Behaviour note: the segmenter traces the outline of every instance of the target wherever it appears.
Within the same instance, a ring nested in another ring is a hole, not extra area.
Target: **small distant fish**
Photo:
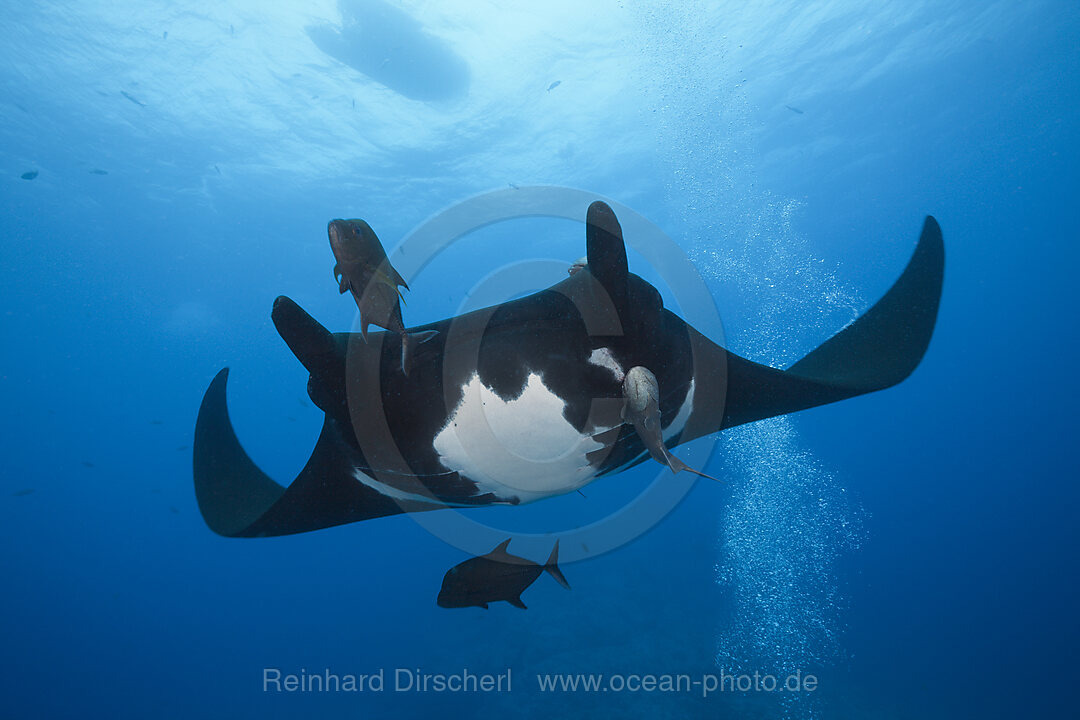
[[[145,107],[146,105],[125,91],[120,91],[121,95],[133,103],[141,107]]]
[[[509,189],[510,188],[515,190],[519,189],[518,185],[512,182],[508,182]]]
[[[216,164],[213,166],[218,175],[222,175],[220,168],[219,168]]]
[[[30,495],[36,491],[32,488],[25,488],[16,491],[11,495],[14,497],[24,497]]]
[[[162,425],[164,424],[162,420],[157,419],[153,419],[148,422],[153,425]]]
[[[355,99],[352,99],[352,109],[355,109]]]
[[[82,461],[81,463],[84,467],[92,469],[96,467],[93,462],[86,461]]]
[[[188,445],[181,445],[176,448],[176,451],[181,452],[183,452],[189,449],[191,447]]]
[[[553,82],[548,86],[547,91],[549,92],[560,85],[561,84],[561,80],[557,80]]]
[[[505,601],[521,609],[527,609],[520,596],[544,572],[548,572],[560,585],[569,590],[569,585],[558,566],[558,543],[557,539],[547,562],[543,565],[510,554],[506,551],[511,540],[507,539],[487,555],[471,558],[450,569],[446,574],[437,601],[438,606],[446,608],[479,607],[487,609],[490,602]]]
[[[28,171],[23,173],[20,177],[24,180],[34,180],[39,174],[37,170]]]
[[[785,105],[785,108],[795,113],[801,115],[805,113],[802,110],[795,107],[789,105]]]
[[[101,176],[108,175],[108,171],[101,169],[96,168],[89,171],[91,175],[92,174]]]
[[[164,31],[163,34],[163,39],[167,39],[168,35],[168,31]]]
[[[235,34],[234,27],[231,23],[229,27],[230,36]]]
[[[179,510],[174,506],[169,505],[169,510],[174,514],[179,514]]]

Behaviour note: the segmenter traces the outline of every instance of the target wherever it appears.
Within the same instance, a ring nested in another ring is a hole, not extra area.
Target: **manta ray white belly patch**
[[[481,382],[475,372],[463,388],[462,400],[434,441],[434,447],[444,465],[477,483],[481,493],[491,492],[502,498],[517,497],[522,504],[569,492],[587,484],[593,477],[596,469],[587,462],[586,454],[601,447],[599,442],[575,429],[563,416],[565,402],[544,384],[540,375],[533,373],[528,376],[524,390],[518,398],[505,401]]]
[[[593,350],[588,360],[589,363],[608,369],[613,375],[616,381],[621,383],[626,373],[612,355],[610,349],[602,347]]]

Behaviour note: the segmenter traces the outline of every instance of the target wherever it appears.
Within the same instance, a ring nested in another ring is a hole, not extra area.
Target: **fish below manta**
[[[549,574],[568,591],[570,587],[558,566],[558,539],[555,544],[547,561],[542,565],[508,553],[508,546],[511,540],[507,539],[486,555],[469,559],[451,568],[445,575],[437,600],[438,606],[446,608],[481,607],[487,610],[491,602],[505,601],[517,608],[528,609],[519,596],[545,572]]]
[[[194,492],[208,528],[227,537],[262,537],[299,533],[407,512],[524,504],[573,492],[596,480],[653,458],[676,472],[687,468],[670,453],[677,445],[730,428],[892,387],[909,376],[921,362],[933,334],[943,282],[944,244],[938,222],[927,216],[912,257],[900,277],[875,305],[786,370],[756,363],[720,347],[664,307],[659,291],[629,270],[621,227],[611,207],[597,200],[586,212],[586,258],[567,278],[548,289],[495,306],[397,332],[331,333],[289,298],[277,297],[270,315],[280,336],[309,373],[308,396],[324,413],[323,429],[306,465],[287,488],[263,473],[241,447],[229,418],[226,400],[227,368],[219,372],[204,395],[196,423],[193,447]],[[429,339],[414,346],[408,376],[401,365],[403,339],[430,333]]]

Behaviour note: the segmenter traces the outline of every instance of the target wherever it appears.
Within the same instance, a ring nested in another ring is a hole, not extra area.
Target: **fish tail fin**
[[[718,482],[726,482],[722,480],[695,469],[687,465],[677,457],[668,451],[666,454],[668,466],[674,474],[684,471],[684,470],[702,477]]]
[[[558,540],[556,540],[554,547],[543,569],[547,572],[562,586],[568,590],[572,589],[558,566]]]
[[[411,369],[413,352],[415,346],[431,339],[437,335],[439,331],[431,330],[412,333],[401,333],[401,366],[403,374],[408,376]]]

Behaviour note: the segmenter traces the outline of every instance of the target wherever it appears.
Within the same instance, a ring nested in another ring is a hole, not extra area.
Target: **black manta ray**
[[[658,290],[629,271],[621,228],[610,207],[595,201],[586,214],[586,265],[553,287],[513,301],[406,330],[411,334],[435,332],[431,339],[416,346],[409,376],[401,372],[401,333],[331,333],[287,297],[276,299],[271,316],[279,333],[309,373],[308,396],[325,414],[323,429],[307,465],[287,488],[260,471],[238,443],[226,409],[227,368],[212,381],[200,408],[194,436],[194,479],[198,503],[208,527],[226,537],[253,537],[286,535],[405,512],[531,502],[577,490],[593,480],[654,457],[679,471],[668,448],[744,423],[795,412],[893,386],[908,377],[921,361],[934,329],[943,281],[944,247],[938,222],[928,216],[914,254],[898,280],[874,307],[784,371],[753,362],[721,348],[664,307]]]

